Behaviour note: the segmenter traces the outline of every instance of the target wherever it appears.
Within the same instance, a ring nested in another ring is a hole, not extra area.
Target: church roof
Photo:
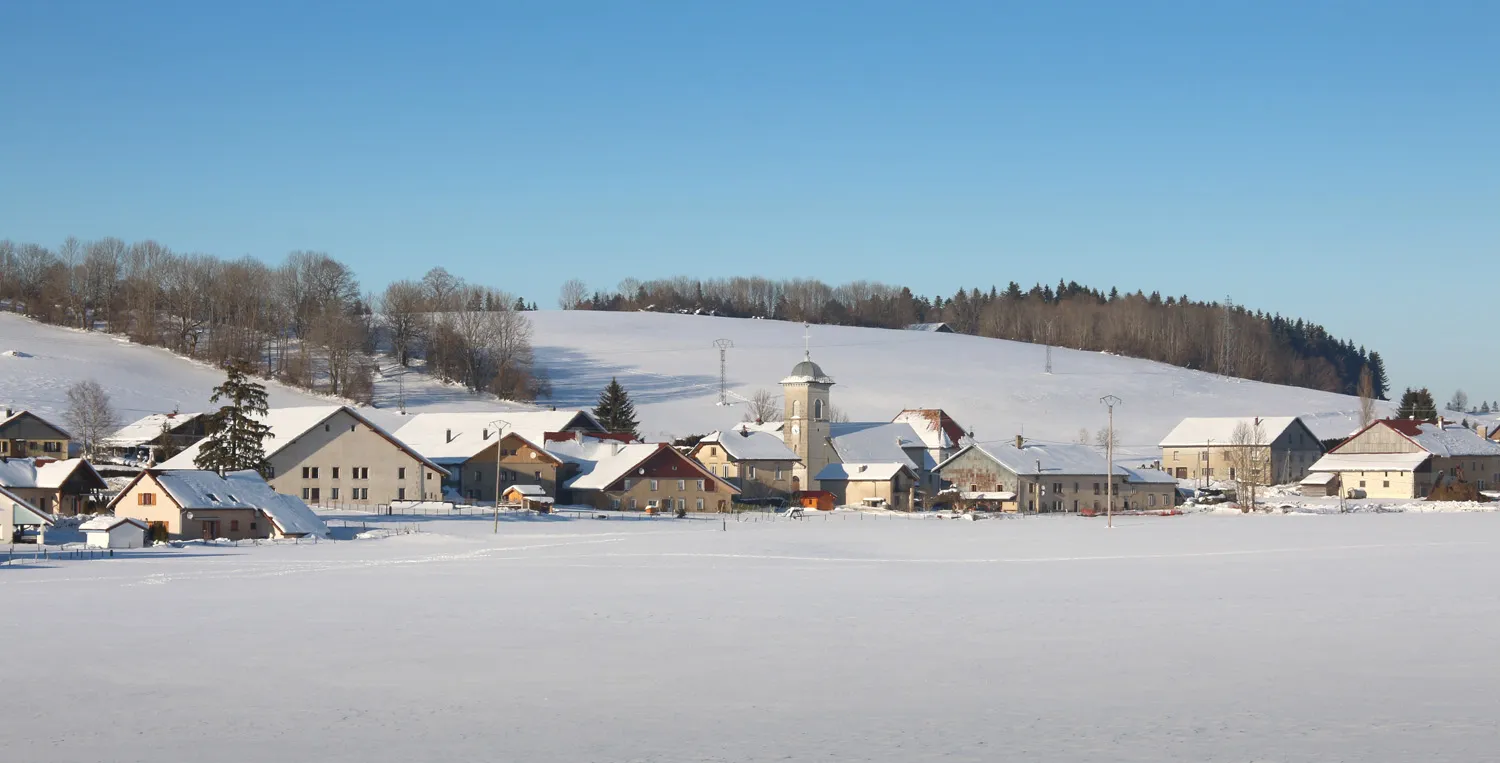
[[[833,384],[834,380],[826,375],[822,369],[814,362],[809,357],[795,365],[788,377],[781,380],[781,384],[815,383],[822,384]]]

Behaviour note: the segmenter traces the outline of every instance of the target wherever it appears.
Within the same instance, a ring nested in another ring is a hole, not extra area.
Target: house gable
[[[23,410],[0,422],[0,439],[13,440],[19,439],[44,441],[51,440],[72,440],[70,434],[31,412]]]
[[[1375,421],[1333,449],[1332,453],[1347,454],[1402,453],[1422,453],[1426,451],[1406,435],[1390,425],[1390,421]]]

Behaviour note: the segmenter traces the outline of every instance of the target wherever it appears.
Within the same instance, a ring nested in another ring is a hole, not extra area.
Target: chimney
[[[445,443],[451,443],[453,438],[451,429],[447,429],[445,432]]]
[[[1015,446],[1018,450],[1024,448],[1024,437],[1021,435],[1017,435],[1015,438]]]
[[[482,440],[487,441],[489,434],[489,429],[485,428],[482,431]]]
[[[747,438],[752,434],[748,428],[743,428],[739,430],[742,437]]]

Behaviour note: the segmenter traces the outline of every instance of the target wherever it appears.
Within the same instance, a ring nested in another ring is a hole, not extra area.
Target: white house
[[[146,523],[140,520],[128,517],[99,516],[82,524],[79,528],[85,535],[86,548],[125,549],[139,548],[144,545],[148,527]]]
[[[26,531],[31,530],[36,532],[35,540],[39,543],[43,541],[46,528],[54,525],[51,517],[37,509],[17,494],[0,485],[0,543],[7,544],[20,541]]]

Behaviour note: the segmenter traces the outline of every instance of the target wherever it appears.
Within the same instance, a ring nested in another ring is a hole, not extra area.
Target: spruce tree
[[[1387,400],[1390,390],[1389,381],[1380,354],[1376,351],[1370,351],[1369,356],[1369,363],[1374,379],[1375,397],[1382,400]]]
[[[595,416],[608,432],[627,433],[638,439],[639,435],[637,431],[638,422],[635,416],[634,407],[625,388],[617,382],[617,378],[612,378],[611,382],[601,393],[594,411]]]
[[[1399,418],[1429,421],[1435,421],[1437,417],[1437,411],[1435,402],[1429,390],[1425,388],[1417,389],[1407,388],[1401,398],[1397,414]]]
[[[267,395],[264,387],[250,379],[248,363],[236,361],[227,368],[227,380],[215,389],[210,401],[215,403],[225,399],[227,403],[210,417],[211,434],[204,440],[194,464],[200,469],[212,470],[222,475],[228,472],[252,469],[264,474],[268,468],[262,443],[270,433],[270,428],[259,419],[268,412]]]

